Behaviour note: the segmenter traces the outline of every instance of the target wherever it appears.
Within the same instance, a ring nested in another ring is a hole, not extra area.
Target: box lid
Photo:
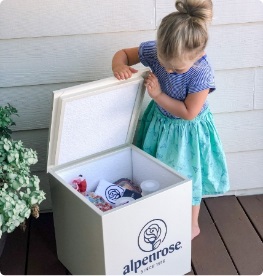
[[[48,162],[48,170],[52,167],[59,165],[121,146],[132,142],[136,126],[145,89],[144,83],[145,70],[134,74],[130,79],[120,81],[113,77],[76,86],[60,90],[54,91],[52,116],[49,137]]]

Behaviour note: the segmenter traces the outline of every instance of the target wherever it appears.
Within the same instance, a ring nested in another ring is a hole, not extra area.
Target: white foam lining
[[[88,93],[80,98],[72,99],[68,101],[64,101],[64,106],[63,113],[61,117],[60,128],[60,140],[58,144],[57,160],[57,164],[61,164],[100,152],[126,143],[127,135],[129,129],[135,101],[139,86],[139,82],[128,86],[116,88],[116,87],[112,90],[101,93]]]

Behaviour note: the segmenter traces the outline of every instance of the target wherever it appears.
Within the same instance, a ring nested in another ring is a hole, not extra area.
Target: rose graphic
[[[161,235],[161,228],[156,224],[151,224],[144,232],[144,240],[146,243],[150,243],[152,246],[152,250],[156,249],[160,245],[161,241],[159,238]]]
[[[121,197],[124,192],[124,189],[121,187],[117,187],[116,189],[116,185],[112,185],[110,186],[106,189],[105,194],[106,198],[110,203],[115,204],[115,201],[119,198]]]
[[[144,226],[141,230],[138,237],[138,245],[141,250],[145,252],[150,252],[158,248],[165,238],[167,233],[167,226],[165,222],[161,219],[153,219],[144,225]]]

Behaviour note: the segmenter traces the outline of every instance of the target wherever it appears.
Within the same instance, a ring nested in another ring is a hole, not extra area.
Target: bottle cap
[[[159,182],[158,182],[154,180],[146,180],[142,182],[140,186],[142,190],[142,195],[145,196],[158,190],[160,186]]]

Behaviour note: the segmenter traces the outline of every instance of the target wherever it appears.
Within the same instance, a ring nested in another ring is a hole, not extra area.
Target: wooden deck
[[[263,195],[255,195],[253,196],[229,196],[205,199],[201,205],[200,220],[201,234],[193,241],[192,248],[192,271],[188,274],[193,275],[258,275],[262,273],[263,267]],[[0,270],[3,275],[64,275],[69,273],[65,267],[57,260],[55,239],[52,213],[45,213],[40,215],[40,219],[34,219],[30,220],[28,228],[25,233],[18,229],[8,236],[5,248],[2,256],[0,260]]]

